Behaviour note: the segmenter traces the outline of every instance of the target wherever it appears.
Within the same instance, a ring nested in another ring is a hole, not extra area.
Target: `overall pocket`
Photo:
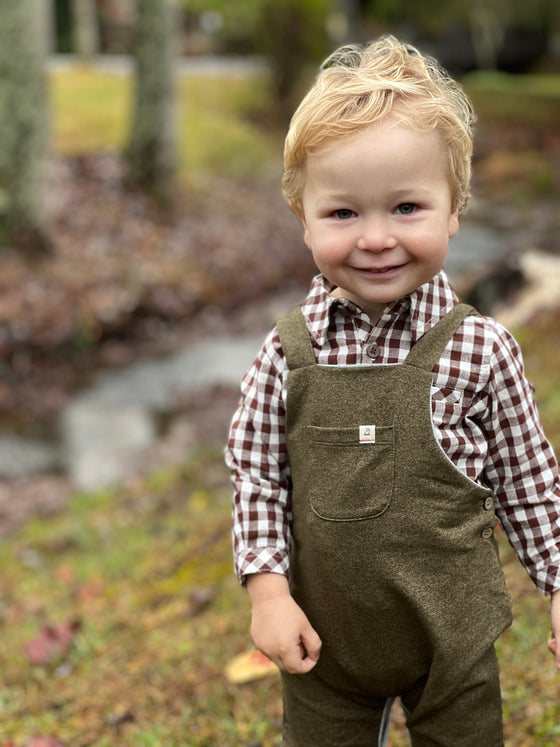
[[[310,475],[309,500],[313,512],[321,518],[332,521],[358,521],[377,517],[385,511],[391,502],[394,478],[394,442],[393,427],[376,427],[373,436],[365,435],[361,443],[360,427],[330,428],[310,426],[306,428],[307,444],[307,463]]]

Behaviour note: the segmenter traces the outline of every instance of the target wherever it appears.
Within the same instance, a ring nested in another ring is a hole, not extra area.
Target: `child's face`
[[[317,268],[338,288],[333,294],[354,301],[376,321],[387,304],[408,294],[432,278],[441,269],[447,254],[449,238],[458,231],[458,212],[452,205],[446,151],[436,131],[425,132],[383,121],[344,141],[308,157],[306,164],[302,220],[305,231],[305,242],[312,251]]]

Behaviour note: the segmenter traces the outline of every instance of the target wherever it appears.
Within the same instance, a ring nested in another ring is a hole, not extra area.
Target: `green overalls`
[[[432,369],[460,324],[474,310],[460,303],[414,344],[404,364],[342,367],[317,365],[308,331],[299,308],[277,322],[289,370],[288,381],[286,435],[293,482],[293,516],[290,587],[294,597],[324,642],[318,665],[307,675],[284,676],[285,744],[301,747],[376,744],[386,701],[399,695],[408,713],[407,723],[414,745],[489,747],[501,745],[501,702],[493,642],[511,622],[511,608],[494,537],[495,519],[493,493],[465,477],[444,454],[433,433],[431,415]]]

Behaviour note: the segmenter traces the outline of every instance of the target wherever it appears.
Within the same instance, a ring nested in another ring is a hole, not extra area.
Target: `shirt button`
[[[493,534],[493,530],[491,527],[488,527],[484,528],[480,536],[484,539],[489,539]]]
[[[369,357],[373,359],[377,358],[380,352],[380,348],[378,344],[376,343],[370,343],[366,348],[366,353]]]
[[[485,510],[489,510],[493,508],[494,503],[493,498],[492,496],[488,496],[484,501],[483,506]]]

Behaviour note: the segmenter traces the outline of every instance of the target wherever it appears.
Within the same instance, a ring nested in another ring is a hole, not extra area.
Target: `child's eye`
[[[333,215],[339,220],[347,220],[353,217],[355,217],[356,213],[349,209],[341,209],[333,211]]]
[[[412,203],[401,203],[397,208],[397,212],[402,215],[409,215],[413,214],[416,210],[416,205]]]

